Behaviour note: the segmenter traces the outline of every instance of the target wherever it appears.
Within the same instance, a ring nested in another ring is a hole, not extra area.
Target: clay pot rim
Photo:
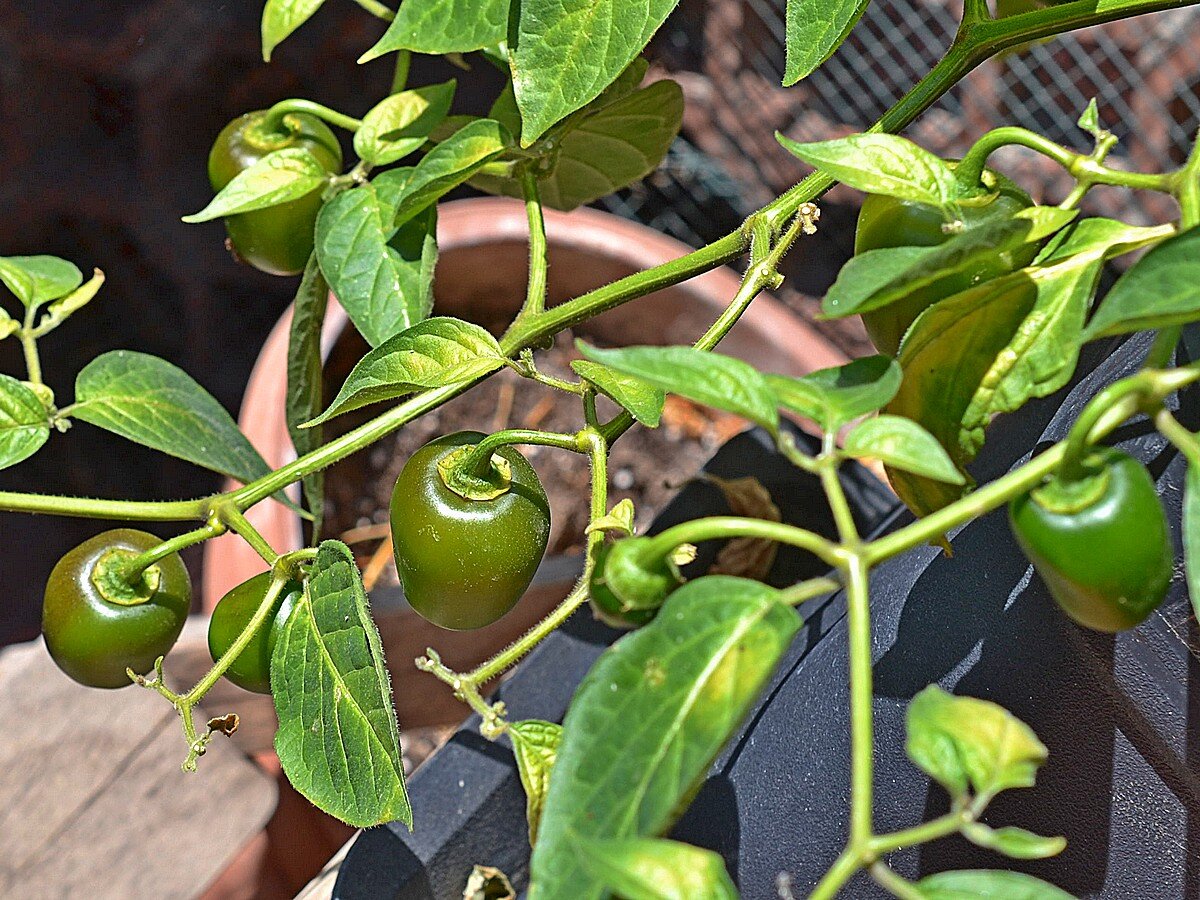
[[[598,210],[583,207],[569,213],[545,210],[549,243],[619,259],[640,270],[687,255],[693,248],[641,224]],[[292,308],[287,308],[267,338],[246,385],[239,417],[239,426],[273,469],[296,458],[283,415],[286,392],[286,356]],[[439,206],[438,242],[441,253],[510,240],[527,240],[528,226],[523,202],[511,198],[487,197],[452,201]],[[795,363],[793,375],[847,362],[847,357],[822,335],[772,297],[764,294],[747,311],[742,320],[756,323]],[[265,568],[262,560],[237,535],[227,534],[206,543],[202,596],[203,610],[210,611],[227,590]],[[264,501],[248,511],[247,517],[278,552],[299,548],[301,540],[300,521],[290,510],[275,501]],[[715,308],[724,306],[740,286],[740,276],[730,267],[720,267],[684,282],[686,289],[711,302]],[[322,336],[322,352],[326,357],[350,320],[332,294]]]

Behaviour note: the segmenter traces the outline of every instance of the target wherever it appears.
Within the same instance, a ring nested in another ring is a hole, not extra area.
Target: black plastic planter
[[[872,573],[876,714],[876,828],[899,829],[946,810],[946,796],[904,757],[904,715],[908,700],[927,683],[998,702],[1029,723],[1051,750],[1035,789],[1005,793],[990,807],[985,821],[1067,836],[1068,848],[1058,858],[1037,862],[1012,861],[953,838],[892,856],[899,872],[911,878],[948,868],[1011,867],[1039,875],[1079,897],[1166,899],[1200,897],[1200,704],[1188,702],[1200,688],[1199,639],[1181,576],[1158,614],[1138,629],[1114,637],[1084,632],[1059,613],[1013,541],[1002,509],[953,534],[954,557],[925,546],[888,562]],[[775,899],[777,875],[789,872],[797,898],[818,879],[840,851],[847,830],[849,769],[847,651],[841,596],[805,611],[807,623],[756,710],[716,765],[673,836],[719,851],[747,900]],[[473,718],[414,778],[411,786],[418,831],[411,835],[399,823],[363,832],[350,850],[333,891],[338,898],[458,898],[473,864],[495,865],[523,885],[529,868],[523,797],[509,750],[481,739]],[[982,482],[1006,471],[1040,441],[1059,440],[1084,403],[1102,386],[1136,369],[1148,344],[1137,338],[1118,347],[1093,349],[1073,387],[997,424],[975,471]],[[500,691],[513,717],[561,718],[576,683],[615,634],[595,624],[585,610],[529,657]],[[787,518],[828,529],[825,503],[811,480],[778,459],[760,437],[750,432],[727,444],[707,468],[726,477],[752,473],[764,481]],[[1148,425],[1133,423],[1117,434],[1122,447],[1147,462],[1156,478],[1173,527],[1177,530],[1185,463]],[[886,495],[864,470],[853,466],[845,473],[862,527],[882,532],[906,522],[907,512],[888,513]],[[716,493],[698,483],[683,491],[655,527],[715,511]],[[815,561],[797,554],[781,554],[771,580],[790,580],[816,572]],[[851,882],[843,895],[857,899],[887,896],[864,877]],[[1193,391],[1178,414],[1193,429],[1200,426],[1200,405]]]

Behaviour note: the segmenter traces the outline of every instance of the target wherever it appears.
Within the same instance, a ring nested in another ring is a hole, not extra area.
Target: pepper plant
[[[104,279],[50,256],[0,258],[0,277],[15,299],[0,328],[24,348],[25,378],[0,374],[0,464],[13,466],[80,421],[235,478],[243,486],[209,497],[154,502],[2,492],[0,510],[153,522],[193,521],[195,528],[165,542],[130,529],[100,534],[63,558],[46,588],[46,644],[65,672],[85,684],[150,688],[178,710],[186,740],[184,769],[194,769],[216,734],[237,728],[235,714],[196,723],[196,706],[220,677],[273,695],[280,721],[275,745],[287,777],[314,804],[357,826],[399,819],[420,828],[407,797],[388,678],[366,595],[350,549],[335,539],[281,555],[247,521],[246,510],[301,483],[302,513],[321,535],[323,470],[506,368],[579,401],[581,427],[572,433],[514,430],[446,436],[414,454],[400,477],[391,512],[398,571],[417,611],[445,628],[478,628],[518,603],[545,548],[550,511],[520,444],[579,454],[592,471],[584,572],[566,600],[520,640],[469,672],[452,672],[432,649],[417,662],[479,714],[486,737],[511,741],[528,797],[532,898],[734,897],[735,888],[716,854],[662,838],[759,695],[799,629],[804,602],[843,590],[848,603],[851,743],[850,825],[844,850],[808,896],[830,898],[860,869],[901,899],[979,896],[1065,897],[1057,887],[1005,869],[940,873],[912,883],[888,865],[889,852],[954,834],[1018,860],[1060,853],[1064,839],[979,821],[998,792],[1032,785],[1047,751],[1030,729],[996,704],[927,687],[909,705],[907,755],[950,794],[950,812],[899,833],[874,830],[870,570],[885,559],[948,536],[982,514],[1009,504],[1017,538],[1063,610],[1086,628],[1131,629],[1160,604],[1173,574],[1167,524],[1146,470],[1100,443],[1131,416],[1144,415],[1191,461],[1184,527],[1190,554],[1200,533],[1200,441],[1171,414],[1168,398],[1200,379],[1200,362],[1171,366],[1183,326],[1200,318],[1200,148],[1170,172],[1128,172],[1105,162],[1115,143],[1093,104],[1080,112],[1082,152],[1012,126],[982,134],[961,160],[949,163],[896,135],[974,67],[1000,52],[1073,29],[1188,5],[1184,0],[1079,0],[995,16],[982,0],[966,0],[961,26],[945,57],[866,133],[820,143],[780,142],[816,171],[751,216],[737,231],[680,258],[547,308],[545,208],[571,209],[635,182],[658,166],[682,123],[682,92],[669,78],[646,84],[645,46],[676,2],[451,0],[356,1],[388,27],[364,58],[395,57],[393,89],[360,120],[303,98],[245,114],[218,136],[209,164],[215,198],[189,221],[224,219],[234,253],[267,272],[300,274],[290,334],[287,415],[298,458],[271,471],[212,397],[170,362],[128,350],[104,354],[80,371],[69,403],[43,384],[38,341],[94,300]],[[607,451],[630,427],[657,427],[667,392],[738,415],[766,431],[789,461],[820,479],[838,528],[834,539],[782,522],[731,515],[687,521],[651,537],[633,535],[631,506],[607,503]],[[713,350],[759,294],[780,284],[779,261],[819,225],[818,197],[838,180],[867,194],[853,258],[823,300],[826,317],[863,315],[882,353],[799,378],[767,373]],[[524,199],[529,225],[528,288],[524,304],[500,338],[469,322],[433,314],[437,202],[460,184]],[[540,372],[537,354],[555,334],[658,289],[741,259],[746,275],[724,312],[689,346],[581,347],[571,380]],[[1085,343],[1142,331],[1157,334],[1142,369],[1097,394],[1062,441],[982,486],[968,473],[992,419],[1067,385]],[[590,600],[597,615],[628,629],[581,683],[563,723],[512,720],[483,690]],[[178,551],[232,530],[263,556],[264,574],[232,591],[213,614],[213,669],[184,694],[169,689],[161,677],[191,594]],[[726,574],[683,579],[679,565],[698,541],[748,537],[801,548],[828,564],[829,574],[780,589]],[[795,83],[827,59],[865,10],[861,0],[789,0],[786,83]],[[916,519],[881,537],[859,534],[837,471],[849,459],[878,459]],[[486,118],[453,114],[455,84],[407,85],[412,53],[496,66],[509,78]],[[319,334],[331,291],[371,347],[327,407],[322,403]],[[986,167],[993,151],[1012,144],[1057,163],[1076,183],[1057,205],[1034,206],[1029,191]],[[1166,194],[1178,201],[1179,218],[1148,226],[1080,215],[1081,200],[1098,184]],[[262,21],[264,56],[318,10],[323,0],[267,0]],[[344,412],[383,401],[385,412],[329,440],[322,426]],[[780,425],[781,410],[821,433],[820,452],[806,454]],[[1103,298],[1097,288],[1106,262],[1144,251]],[[346,170],[333,128],[352,133],[356,160]],[[1103,565],[1080,565],[1079,546],[1102,547]],[[601,394],[621,410],[602,417]]]

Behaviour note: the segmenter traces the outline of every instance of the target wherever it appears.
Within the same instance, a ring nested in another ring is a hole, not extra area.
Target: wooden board
[[[72,682],[56,668],[40,640],[6,649],[0,656],[0,896],[30,898],[87,897],[91,900],[164,900],[194,897],[264,825],[275,805],[276,788],[270,779],[233,747],[215,741],[194,775],[179,769],[186,750],[177,715],[161,696],[134,687],[113,691],[87,689]]]

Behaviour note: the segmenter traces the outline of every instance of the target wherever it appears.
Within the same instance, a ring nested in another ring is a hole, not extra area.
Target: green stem
[[[354,2],[367,12],[384,21],[392,21],[395,17],[395,12],[385,5],[377,0],[354,0]]]
[[[411,51],[407,50],[398,50],[396,56],[391,85],[391,94],[395,94],[404,90],[407,84],[411,61]]]
[[[1173,354],[1182,334],[1182,325],[1168,325],[1156,331],[1154,340],[1143,364],[1144,368],[1159,369],[1167,367],[1170,363]]]
[[[965,186],[979,186],[988,156],[1000,147],[1013,145],[1022,146],[1035,151],[1059,164],[1083,185],[1104,184],[1129,188],[1171,192],[1174,174],[1151,174],[1121,171],[1104,166],[1094,154],[1081,154],[1070,150],[1036,133],[1020,127],[1001,127],[986,133],[970,148],[956,168],[956,175]]]
[[[218,522],[212,522],[199,528],[182,534],[167,540],[148,550],[131,558],[122,566],[124,579],[130,580],[141,575],[144,570],[163,559],[188,547],[219,535],[225,531],[225,526]]]
[[[1155,424],[1159,432],[1165,437],[1184,455],[1190,466],[1200,469],[1200,439],[1181,424],[1169,410],[1163,409],[1156,414]],[[1198,603],[1200,598],[1195,598]]]
[[[909,828],[876,836],[868,842],[870,853],[877,857],[891,852],[942,838],[957,833],[965,822],[970,821],[971,817],[962,812],[954,811]]]
[[[760,538],[803,549],[814,554],[831,566],[840,567],[845,565],[845,555],[833,542],[814,532],[784,523],[746,517],[728,516],[715,516],[683,522],[645,539],[643,553],[656,559],[664,558],[682,544],[696,544],[704,541],[739,537]]]
[[[206,515],[208,499],[181,501],[132,501],[99,499],[0,491],[0,509],[5,511],[104,519],[120,519],[134,521],[181,521],[203,519]]]
[[[245,649],[260,629],[264,626],[288,580],[284,574],[277,572],[273,576],[261,602],[244,628],[228,649],[213,666],[182,699],[189,706],[199,702]]]
[[[545,307],[547,276],[547,244],[543,211],[539,195],[536,175],[529,163],[519,167],[519,175],[529,228],[529,268],[527,292],[525,302],[517,317],[517,322],[542,313]]]
[[[872,838],[873,796],[873,685],[868,578],[868,567],[862,555],[854,555],[847,571],[847,590],[849,646],[851,735],[851,802],[849,847],[864,848]]]
[[[268,565],[273,565],[278,560],[279,556],[261,534],[236,506],[226,505],[219,508],[218,515],[221,521],[245,540],[249,546],[259,554]]]
[[[778,598],[780,602],[793,606],[797,606],[811,599],[833,593],[841,589],[842,583],[838,579],[830,577],[820,577],[806,580],[779,591]]]
[[[337,127],[353,132],[357,131],[362,125],[361,120],[343,114],[315,102],[304,99],[293,98],[281,101],[273,105],[266,113],[259,124],[261,131],[269,133],[290,133],[286,126],[286,117],[291,114],[300,113],[311,115]]]
[[[901,900],[924,900],[927,895],[921,891],[911,882],[901,876],[893,870],[884,862],[876,862],[870,868],[870,874],[876,882]]]
[[[492,456],[501,447],[518,444],[547,446],[582,453],[587,452],[578,434],[554,433],[521,429],[507,429],[489,435],[473,446],[463,459],[461,469],[468,474],[480,478],[486,477],[490,473]]]
[[[838,476],[837,466],[839,459],[836,444],[836,433],[828,432],[823,436],[823,450],[818,462],[819,477],[843,544],[854,548],[858,545],[859,537],[850,506]]]
[[[828,870],[809,896],[807,900],[832,900],[841,888],[862,866],[862,862],[857,852],[847,848],[842,853]]]
[[[516,641],[466,675],[464,680],[477,687],[483,685],[512,666],[546,637],[559,627],[588,599],[590,578],[597,551],[604,538],[603,532],[593,531],[588,536],[588,550],[583,573],[575,586],[565,599],[548,615]],[[590,521],[595,521],[607,514],[607,443],[596,431],[587,429],[582,433],[587,444],[591,467]]]
[[[42,384],[42,373],[35,332],[34,319],[36,311],[36,307],[30,306],[26,311],[23,328],[19,331],[19,337],[22,348],[29,381],[34,384]]]

